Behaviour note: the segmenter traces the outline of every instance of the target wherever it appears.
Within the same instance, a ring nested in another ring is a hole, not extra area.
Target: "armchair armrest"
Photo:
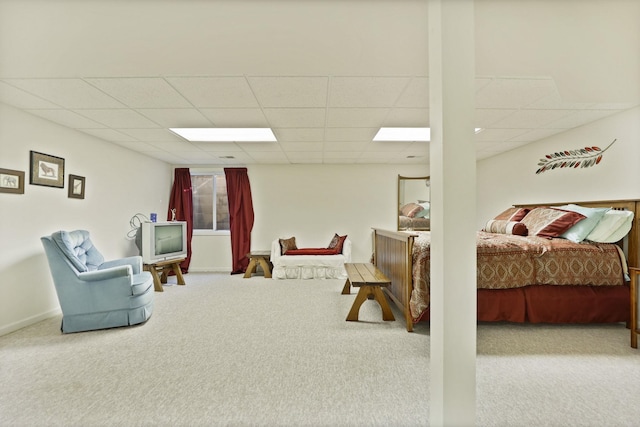
[[[100,265],[99,270],[109,269],[109,268],[121,266],[131,266],[133,274],[139,274],[142,270],[142,256],[131,256],[129,257],[107,261]]]
[[[100,281],[117,278],[125,277],[129,277],[133,275],[131,265],[123,265],[115,267],[85,272],[82,272],[77,275],[78,279],[87,282]]]

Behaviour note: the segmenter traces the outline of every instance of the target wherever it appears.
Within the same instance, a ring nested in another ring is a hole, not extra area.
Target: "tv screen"
[[[183,221],[177,221],[173,222],[144,222],[139,229],[138,235],[140,242],[138,246],[142,257],[145,264],[152,264],[167,260],[183,258],[187,258],[187,224]]]
[[[183,247],[182,234],[182,225],[178,224],[171,224],[158,227],[155,230],[155,255],[164,255],[169,253],[182,251]]]

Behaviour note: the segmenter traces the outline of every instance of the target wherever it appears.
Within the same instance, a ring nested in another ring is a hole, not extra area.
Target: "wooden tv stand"
[[[172,259],[150,264],[144,264],[143,267],[145,271],[149,271],[152,275],[154,284],[154,290],[157,292],[163,292],[162,284],[167,282],[167,273],[172,270],[175,274],[177,278],[177,285],[186,285],[179,264],[187,258],[179,258],[177,259]],[[160,270],[161,276],[158,273]]]

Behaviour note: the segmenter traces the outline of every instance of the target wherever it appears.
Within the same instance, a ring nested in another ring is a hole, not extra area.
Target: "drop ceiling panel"
[[[519,135],[509,138],[500,139],[500,138],[494,140],[497,141],[504,141],[508,140],[509,143],[514,142],[531,142],[557,134],[565,131],[561,129],[534,129],[532,130],[525,131]]]
[[[365,149],[366,152],[389,152],[391,153],[400,152],[408,148],[411,144],[411,142],[388,142],[376,141],[368,144]]]
[[[231,142],[193,142],[192,144],[200,149],[204,151],[210,151],[216,153],[221,152],[225,153],[230,152],[241,152],[242,148],[235,143]]]
[[[136,111],[143,115],[164,128],[178,128],[201,127],[211,127],[212,125],[211,121],[204,116],[199,110],[193,108],[187,109],[161,108],[163,109],[137,109]]]
[[[396,103],[394,107],[408,108],[429,109],[429,79],[425,77],[421,78],[413,78]]]
[[[326,107],[328,79],[327,77],[249,77],[248,80],[261,106],[266,108],[273,107]]]
[[[183,97],[170,85],[163,78],[89,78],[84,80],[131,108],[188,108],[192,105]]]
[[[112,129],[104,128],[102,129],[83,129],[83,132],[97,137],[107,141],[117,142],[132,141],[136,140],[131,136],[126,134]]]
[[[116,144],[131,150],[143,153],[151,151],[158,151],[158,148],[150,144],[144,142],[134,141],[114,141]]]
[[[225,109],[222,108],[218,109],[200,109],[201,113],[211,121],[215,127],[269,127],[269,124],[264,115],[261,109],[255,108],[237,108]]]
[[[165,79],[194,106],[198,108],[258,108],[259,105],[248,83],[244,77],[174,77]]]
[[[273,130],[278,141],[283,142],[294,142],[298,141],[303,142],[310,142],[323,141],[325,130],[322,128],[274,128]]]
[[[475,142],[492,141],[504,141],[509,140],[518,136],[526,132],[526,130],[518,129],[484,129],[475,135]]]
[[[103,124],[109,127],[117,129],[146,128],[157,128],[160,126],[133,110],[123,109],[88,109],[86,110],[76,110],[77,113]]]
[[[4,81],[23,90],[67,109],[112,108],[124,108],[124,105],[81,79],[69,78],[67,79],[6,79]]]
[[[46,109],[59,108],[59,106],[8,84],[0,81],[0,102],[19,108],[28,109]]]
[[[485,109],[475,108],[475,123],[476,127],[482,128],[486,128],[516,112],[516,109]]]
[[[545,127],[567,129],[577,127],[593,121],[601,119],[614,113],[612,110],[574,110],[572,113],[549,124]]]
[[[205,152],[201,150],[197,147],[190,143],[185,141],[181,142],[175,142],[167,141],[163,142],[159,141],[150,141],[147,143],[157,148],[165,151],[182,152],[199,152],[204,154]]]
[[[537,79],[517,78],[496,78],[476,92],[476,108],[522,108],[552,94],[557,93],[556,87],[553,80],[541,78]]]
[[[344,127],[340,128],[336,127],[337,128],[326,128],[325,133],[325,141],[329,142],[352,141],[356,142],[371,141],[379,129],[378,127],[363,128],[365,127],[356,128]]]
[[[305,159],[309,159],[315,162],[320,163],[323,158],[323,153],[318,151],[300,152],[295,151],[293,152],[287,152],[287,156],[289,160],[293,161],[295,163],[305,163]]]
[[[333,108],[328,111],[327,126],[330,127],[365,127],[369,128],[374,127],[379,128],[384,121],[389,111],[388,109],[382,108]]]
[[[185,140],[175,134],[167,129],[160,128],[154,129],[137,129],[121,129],[120,132],[129,135],[137,140],[141,141],[150,142],[154,141],[159,142],[184,142]]]
[[[143,151],[146,156],[152,157],[170,164],[182,164],[186,161],[180,157],[174,154],[164,151],[159,150],[155,151]]]
[[[324,151],[343,152],[362,152],[366,148],[369,143],[367,142],[324,142]]]
[[[503,119],[492,124],[492,126],[505,129],[521,129],[552,128],[561,128],[561,126],[554,126],[555,123],[559,123],[558,120],[567,116],[574,112],[571,110],[519,110]]]
[[[315,127],[320,128],[325,126],[325,109],[319,108],[270,108],[268,109],[264,109],[264,113],[271,127],[278,128],[284,128]]]
[[[280,152],[253,152],[249,155],[258,163],[270,164],[271,163],[282,164],[286,164],[290,162],[283,152],[279,151]]]
[[[297,152],[312,152],[317,151],[322,152],[324,145],[322,142],[280,142],[280,145],[284,151],[288,153]]]
[[[106,127],[102,124],[94,121],[78,114],[72,111],[61,109],[55,109],[51,110],[47,109],[40,109],[38,110],[26,110],[30,113],[67,127],[75,129],[102,128]]]
[[[361,152],[355,152],[333,151],[324,151],[324,159],[341,159],[348,160],[360,158]]]
[[[407,108],[393,108],[388,114],[382,125],[386,127],[429,127],[429,109]]]
[[[277,143],[271,142],[237,142],[236,144],[240,147],[247,153],[252,155],[256,152],[282,152],[281,146]]]
[[[409,78],[395,77],[332,77],[330,85],[329,107],[392,107],[397,101],[410,80]]]
[[[226,164],[251,163],[254,163],[254,159],[248,154],[243,152],[233,151],[228,152],[220,151],[215,152],[210,152],[210,155],[217,159],[218,159]],[[232,156],[234,158],[228,158]]]

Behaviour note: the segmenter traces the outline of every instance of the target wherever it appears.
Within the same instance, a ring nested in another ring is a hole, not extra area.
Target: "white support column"
[[[429,0],[428,16],[429,30],[429,74],[431,139],[430,147],[431,200],[431,289],[430,356],[431,367],[430,426],[469,426],[475,424],[476,412],[476,219],[476,166],[474,136],[475,71],[474,0]]]

